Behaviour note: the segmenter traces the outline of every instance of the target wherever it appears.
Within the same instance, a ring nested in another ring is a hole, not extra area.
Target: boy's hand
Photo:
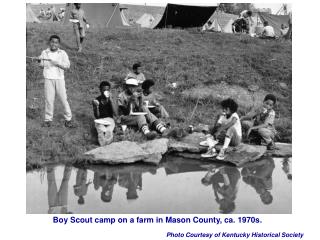
[[[54,66],[59,66],[60,65],[57,61],[53,60],[50,60],[51,64],[56,65]]]
[[[94,98],[93,103],[94,105],[98,107],[99,105],[99,101],[95,99]]]

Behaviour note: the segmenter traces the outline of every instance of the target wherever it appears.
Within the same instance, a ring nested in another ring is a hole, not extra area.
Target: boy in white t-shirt
[[[216,159],[221,160],[225,159],[225,151],[229,146],[229,145],[233,146],[237,146],[241,143],[242,135],[242,131],[241,126],[240,119],[237,113],[238,105],[233,99],[229,98],[221,102],[222,111],[223,111],[214,127],[210,130],[213,137],[209,137],[206,142],[199,143],[202,145],[206,145],[209,147],[207,153],[200,155],[203,157],[208,158],[213,157],[217,155],[214,145],[218,143],[218,139],[223,137],[224,141],[223,147],[221,149]]]

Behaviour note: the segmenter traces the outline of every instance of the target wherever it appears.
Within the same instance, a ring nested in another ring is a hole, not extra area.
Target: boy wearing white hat
[[[119,116],[120,114],[121,124],[126,125],[133,126],[137,126],[147,138],[149,140],[154,139],[157,135],[155,131],[150,131],[148,123],[158,132],[161,134],[165,134],[167,129],[164,126],[158,119],[158,118],[151,113],[147,108],[147,107],[143,105],[142,97],[142,93],[138,87],[138,82],[135,78],[131,78],[126,81],[126,89],[119,94],[118,98]],[[131,115],[133,111],[143,112],[147,113],[144,115]]]

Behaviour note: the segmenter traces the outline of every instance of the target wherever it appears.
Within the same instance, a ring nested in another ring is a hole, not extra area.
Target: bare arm
[[[230,122],[226,124],[222,124],[219,128],[216,133],[216,135],[219,135],[221,131],[222,132],[224,130],[228,129],[234,125],[236,122],[237,120],[234,116]]]

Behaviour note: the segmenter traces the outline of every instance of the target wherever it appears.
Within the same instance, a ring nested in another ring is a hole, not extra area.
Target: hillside
[[[27,167],[36,166],[45,162],[72,161],[80,158],[82,153],[97,146],[92,125],[93,115],[90,101],[99,94],[97,86],[101,80],[110,80],[115,87],[114,96],[120,91],[122,81],[134,62],[139,61],[144,65],[144,71],[147,78],[153,78],[156,82],[156,88],[164,97],[163,103],[167,108],[172,117],[171,125],[186,126],[201,123],[208,124],[212,123],[218,111],[219,101],[224,98],[232,97],[238,101],[240,106],[239,113],[243,114],[251,109],[253,105],[260,104],[264,94],[271,92],[278,97],[276,126],[279,133],[277,141],[291,142],[291,121],[292,105],[291,101],[292,71],[292,55],[291,42],[271,41],[255,39],[245,36],[215,33],[201,34],[196,30],[162,30],[120,29],[116,30],[106,29],[102,31],[90,29],[88,33],[83,53],[77,53],[72,26],[62,26],[58,24],[27,24],[27,56],[38,56],[43,49],[47,48],[47,41],[50,35],[59,34],[62,39],[61,48],[67,51],[71,62],[71,68],[66,74],[66,83],[69,102],[78,128],[70,130],[64,128],[61,105],[56,99],[54,125],[50,129],[42,127],[44,105],[42,71],[36,64],[27,60],[26,67],[27,117]],[[116,137],[117,141],[123,139],[141,140],[141,135],[130,133],[123,137]],[[169,87],[171,82],[176,82],[179,87],[175,90]],[[252,89],[251,84],[259,87],[252,92],[247,89]],[[198,104],[191,120],[190,114]],[[34,105],[39,108],[33,110]]]

